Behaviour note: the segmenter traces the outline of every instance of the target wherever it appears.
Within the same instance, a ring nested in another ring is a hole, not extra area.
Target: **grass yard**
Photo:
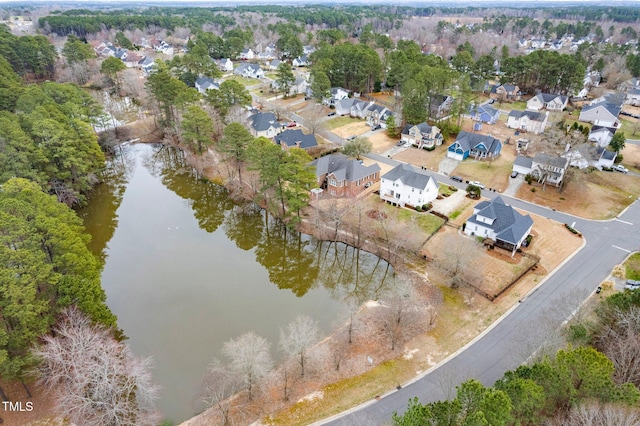
[[[621,129],[627,139],[634,139],[638,138],[638,119],[626,116],[619,116],[621,124]]]
[[[253,86],[261,84],[261,80],[257,79],[253,79],[242,77],[237,75],[233,75],[226,79],[229,80],[234,80],[246,87],[249,86]]]
[[[476,180],[484,184],[486,188],[493,188],[502,192],[508,187],[509,183],[508,179],[512,169],[512,161],[508,161],[506,157],[502,155],[494,161],[482,161],[467,159],[461,162],[452,174],[459,175],[468,180]]]
[[[515,110],[523,111],[526,109],[527,103],[524,101],[516,101],[516,102],[504,104],[507,105],[510,107],[510,109]]]
[[[439,187],[439,194],[447,197],[453,194],[453,193],[457,191],[457,188],[449,185],[444,184],[440,184]]]
[[[630,256],[628,260],[624,263],[626,272],[626,278],[633,280],[640,280],[640,253],[635,253]]]
[[[332,130],[354,123],[363,122],[363,120],[358,118],[354,118],[349,116],[341,116],[337,117],[334,117],[326,121],[325,125],[328,130]]]

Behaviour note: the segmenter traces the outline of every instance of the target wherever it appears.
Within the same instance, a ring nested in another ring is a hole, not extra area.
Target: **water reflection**
[[[288,289],[298,297],[303,297],[312,287],[321,286],[330,290],[336,299],[352,298],[361,303],[367,300],[376,299],[385,288],[393,282],[393,271],[390,265],[376,256],[341,243],[321,241],[288,228],[281,222],[251,202],[233,202],[224,188],[200,178],[195,169],[187,164],[181,151],[161,145],[153,145],[153,152],[146,157],[143,163],[153,175],[159,177],[166,187],[188,202],[200,227],[210,233],[222,226],[227,237],[241,249],[246,251],[254,249],[256,261],[267,269],[270,281],[281,289]]]

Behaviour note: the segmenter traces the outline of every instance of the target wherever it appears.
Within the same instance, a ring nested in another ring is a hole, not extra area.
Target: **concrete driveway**
[[[451,175],[451,174],[459,164],[459,161],[457,160],[445,157],[439,164],[438,172],[447,175]]]
[[[511,197],[515,197],[520,187],[524,182],[524,175],[522,174],[517,174],[519,175],[514,178],[510,178],[508,188],[504,191],[504,195],[510,196]]]

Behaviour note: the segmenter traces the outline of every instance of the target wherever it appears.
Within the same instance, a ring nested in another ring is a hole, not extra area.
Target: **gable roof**
[[[425,122],[416,125],[410,124],[405,125],[405,126],[402,131],[402,134],[409,134],[410,129],[414,127],[417,127],[420,132],[424,134],[425,133],[431,133],[432,129],[432,126]]]
[[[618,116],[621,110],[621,106],[616,105],[608,102],[605,100],[595,103],[590,104],[592,105],[585,105],[582,110],[581,114],[589,111],[595,109],[602,107],[603,108],[614,117],[614,118]]]
[[[429,174],[408,164],[402,163],[382,176],[383,179],[387,179],[393,181],[399,180],[404,184],[411,187],[421,189],[425,189],[431,179],[437,187],[437,181]]]
[[[254,73],[256,73],[261,69],[259,65],[258,64],[248,63],[242,63],[234,70],[234,74],[239,74],[246,70],[250,70]]]
[[[523,117],[527,117],[531,120],[541,122],[545,120],[546,116],[545,114],[540,112],[527,110],[524,111],[512,110],[507,117],[513,117],[519,119]]]
[[[557,98],[559,98],[562,103],[566,102],[568,100],[567,96],[551,94],[547,93],[538,93],[535,97],[539,99],[541,102],[546,103],[550,102]]]
[[[514,161],[514,165],[530,169],[532,166],[532,159],[528,157],[521,155],[517,155],[517,156]]]
[[[471,114],[476,114],[481,115],[484,113],[489,114],[489,116],[494,117],[499,114],[499,111],[495,108],[494,108],[487,104],[482,104],[484,105],[471,106],[470,109]]]
[[[566,168],[568,164],[569,160],[565,158],[554,156],[542,152],[536,154],[533,159],[533,162],[540,164],[549,165],[553,167]]]
[[[313,161],[311,165],[316,167],[316,175],[320,176],[324,174],[333,174],[338,181],[356,181],[381,170],[377,163],[367,166],[365,166],[355,159],[350,158],[343,154],[339,153],[324,156]]]
[[[478,203],[474,209],[476,212],[468,221],[482,226],[491,228],[496,234],[496,239],[510,243],[515,245],[522,239],[529,230],[533,224],[532,218],[528,215],[523,215],[518,212],[512,207],[506,204],[502,198],[499,196],[490,201],[485,201]],[[493,224],[488,224],[477,220],[478,216],[494,219]]]
[[[278,122],[274,113],[270,112],[258,112],[250,117],[251,123],[252,128],[257,131],[263,131],[267,130],[271,127],[279,127],[280,123]]]
[[[299,147],[304,149],[314,147],[318,145],[315,136],[312,134],[306,135],[299,129],[288,129],[278,135],[274,139],[276,144],[280,145],[285,144],[289,147],[296,147],[298,142],[301,143]]]
[[[499,140],[488,135],[482,135],[463,131],[458,134],[457,140],[453,143],[459,143],[464,152],[473,149],[483,152],[494,152],[501,148],[501,143]],[[484,145],[484,148],[478,146],[481,144]]]

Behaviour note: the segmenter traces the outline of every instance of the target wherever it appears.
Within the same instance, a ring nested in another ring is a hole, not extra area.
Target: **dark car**
[[[336,114],[336,112],[332,112],[328,114],[329,117],[337,115]]]
[[[453,180],[459,182],[463,182],[463,178],[459,176],[453,175],[454,176],[450,176],[451,180]]]
[[[400,141],[395,145],[398,146],[402,146],[404,145],[404,141],[400,140],[402,141]]]
[[[517,171],[513,171],[510,176],[512,178],[516,178],[518,176],[518,172]]]

